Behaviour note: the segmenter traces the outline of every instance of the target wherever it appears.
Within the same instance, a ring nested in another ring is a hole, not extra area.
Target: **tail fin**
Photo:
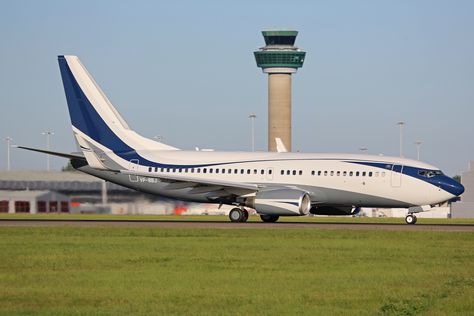
[[[125,121],[114,107],[82,64],[77,56],[58,56],[58,60],[63,83],[74,133],[76,137],[91,143],[105,151],[109,150],[115,153],[142,150],[176,150],[176,148],[160,143],[144,137],[131,130]],[[80,145],[82,141],[78,141]]]

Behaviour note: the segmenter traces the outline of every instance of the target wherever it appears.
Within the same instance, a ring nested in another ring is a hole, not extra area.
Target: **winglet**
[[[282,138],[275,138],[276,146],[277,148],[277,152],[281,153],[286,152],[288,152],[287,148],[286,148],[281,139]]]

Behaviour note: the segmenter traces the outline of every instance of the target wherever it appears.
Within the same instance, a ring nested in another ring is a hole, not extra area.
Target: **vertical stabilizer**
[[[159,150],[177,150],[177,148],[160,143],[144,137],[131,130],[128,125],[108,99],[92,77],[82,64],[77,56],[58,56],[58,60],[68,105],[71,122],[75,136],[83,151],[92,146],[82,146],[80,140],[89,144],[106,152],[112,152],[116,154],[142,151]],[[98,167],[101,162],[99,158],[95,163]]]

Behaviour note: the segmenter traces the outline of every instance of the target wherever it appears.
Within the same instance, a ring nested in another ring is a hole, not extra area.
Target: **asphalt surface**
[[[0,219],[0,227],[14,226],[15,227],[48,227],[57,226],[92,227],[101,227],[108,226],[112,227],[149,228],[203,228],[226,229],[332,229],[355,230],[374,230],[421,231],[449,231],[474,232],[474,225],[464,224],[417,224],[413,225],[403,224],[371,223],[351,223],[329,222],[294,222],[268,223],[258,222],[236,223],[225,221],[214,221],[166,220],[58,220],[36,219]]]

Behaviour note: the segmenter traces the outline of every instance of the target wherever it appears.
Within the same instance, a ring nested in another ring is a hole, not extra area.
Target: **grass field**
[[[154,220],[167,221],[165,220],[176,221],[182,220],[189,221],[229,221],[228,216],[200,215],[190,216],[184,215],[180,216],[164,215],[124,215],[102,214],[71,214],[67,213],[49,214],[4,214],[0,214],[0,219],[32,219],[65,220]],[[313,217],[307,216],[301,217],[280,217],[279,222],[323,222],[346,223],[395,223],[393,224],[405,223],[404,218],[378,218],[364,217],[318,216]],[[450,219],[428,218],[418,218],[418,224],[474,224],[474,219]],[[260,216],[250,216],[248,221],[254,221],[261,222]]]
[[[474,234],[465,232],[357,230],[279,229],[167,229],[100,227],[1,227],[0,232],[0,315],[121,315],[125,314],[138,315],[163,314],[200,315],[212,314],[257,315],[413,315],[417,314],[440,315],[466,315],[474,313]]]

